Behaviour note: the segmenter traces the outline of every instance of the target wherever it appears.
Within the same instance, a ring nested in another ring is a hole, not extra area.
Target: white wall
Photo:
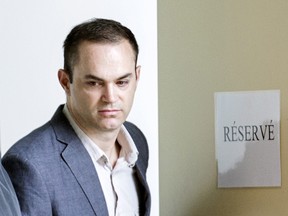
[[[139,63],[142,67],[141,79],[137,90],[135,103],[128,120],[137,124],[146,135],[150,148],[150,164],[147,175],[152,195],[152,216],[159,216],[158,173],[158,115],[157,70],[157,0],[126,0],[116,1],[84,0],[80,1],[62,0],[39,1],[35,0],[20,1],[12,0],[0,0],[0,25],[1,29],[0,40],[0,95],[1,147],[3,155],[12,144],[32,130],[48,121],[52,116],[59,104],[65,103],[65,95],[57,80],[57,70],[63,67],[62,44],[66,36],[73,26],[93,17],[103,17],[117,20],[131,29],[137,38],[140,48]]]

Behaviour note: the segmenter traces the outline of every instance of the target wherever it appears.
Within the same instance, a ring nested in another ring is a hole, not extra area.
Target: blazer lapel
[[[79,184],[86,196],[91,205],[94,210],[95,214],[100,216],[104,215],[108,215],[105,199],[101,186],[99,179],[94,167],[93,163],[90,159],[90,157],[86,150],[87,149],[79,148],[74,143],[70,143],[67,147],[62,154],[63,158],[69,167],[71,171],[77,180]],[[78,143],[78,146],[82,145],[82,143]]]
[[[96,215],[101,216],[108,216],[108,212],[105,199],[98,176],[93,163],[88,153],[66,118],[62,111],[63,107],[60,106],[53,117],[51,123],[54,128],[58,142],[59,141],[66,146],[65,147],[61,154],[63,159],[72,172],[87,198],[88,201],[92,207]]]
[[[140,215],[150,215],[151,199],[151,197],[149,187],[147,183],[146,178],[141,169],[139,165],[138,161],[137,161],[135,166],[137,175],[139,181],[140,187],[140,208]]]
[[[138,160],[137,161],[135,165],[136,172],[138,179],[139,185],[140,211],[140,215],[144,215],[146,216],[150,215],[151,203],[151,196],[148,184],[146,180],[146,172],[148,165],[149,152],[147,142],[144,135],[142,133],[136,126],[129,122],[125,122],[124,125],[130,134],[139,152]]]

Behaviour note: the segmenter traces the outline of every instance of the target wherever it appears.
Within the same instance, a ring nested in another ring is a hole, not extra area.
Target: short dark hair
[[[136,40],[134,35],[130,29],[124,26],[120,23],[116,21],[107,19],[94,18],[90,20],[80,24],[74,27],[67,36],[65,40],[63,45],[64,51],[64,69],[69,76],[70,81],[72,84],[73,76],[73,68],[79,58],[78,53],[78,49],[81,42],[85,41],[89,41],[97,43],[117,43],[123,40],[127,40],[130,44],[134,52],[135,56],[135,64],[137,63],[139,48]]]

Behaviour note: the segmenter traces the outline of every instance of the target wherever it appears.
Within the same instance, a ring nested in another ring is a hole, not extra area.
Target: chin
[[[102,125],[102,127],[106,129],[107,130],[115,130],[120,128],[123,123],[124,122],[116,121],[110,121],[108,122],[104,122]]]

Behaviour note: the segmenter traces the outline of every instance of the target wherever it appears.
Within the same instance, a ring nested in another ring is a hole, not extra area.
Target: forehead
[[[87,58],[88,57],[92,57],[95,55],[100,54],[100,56],[104,54],[111,53],[113,52],[111,51],[116,51],[120,52],[125,55],[123,56],[132,57],[136,62],[136,54],[128,40],[124,39],[117,42],[104,42],[86,41],[82,41],[79,45],[77,51],[78,56],[78,60],[83,60],[83,57]]]
[[[121,76],[124,74],[130,73],[134,71],[136,65],[135,60],[135,56],[132,48],[128,41],[124,40],[118,43],[95,43],[87,41],[83,42],[79,47],[79,54],[78,61],[75,65],[75,75],[84,76],[88,74],[94,75],[100,77],[117,76]]]

